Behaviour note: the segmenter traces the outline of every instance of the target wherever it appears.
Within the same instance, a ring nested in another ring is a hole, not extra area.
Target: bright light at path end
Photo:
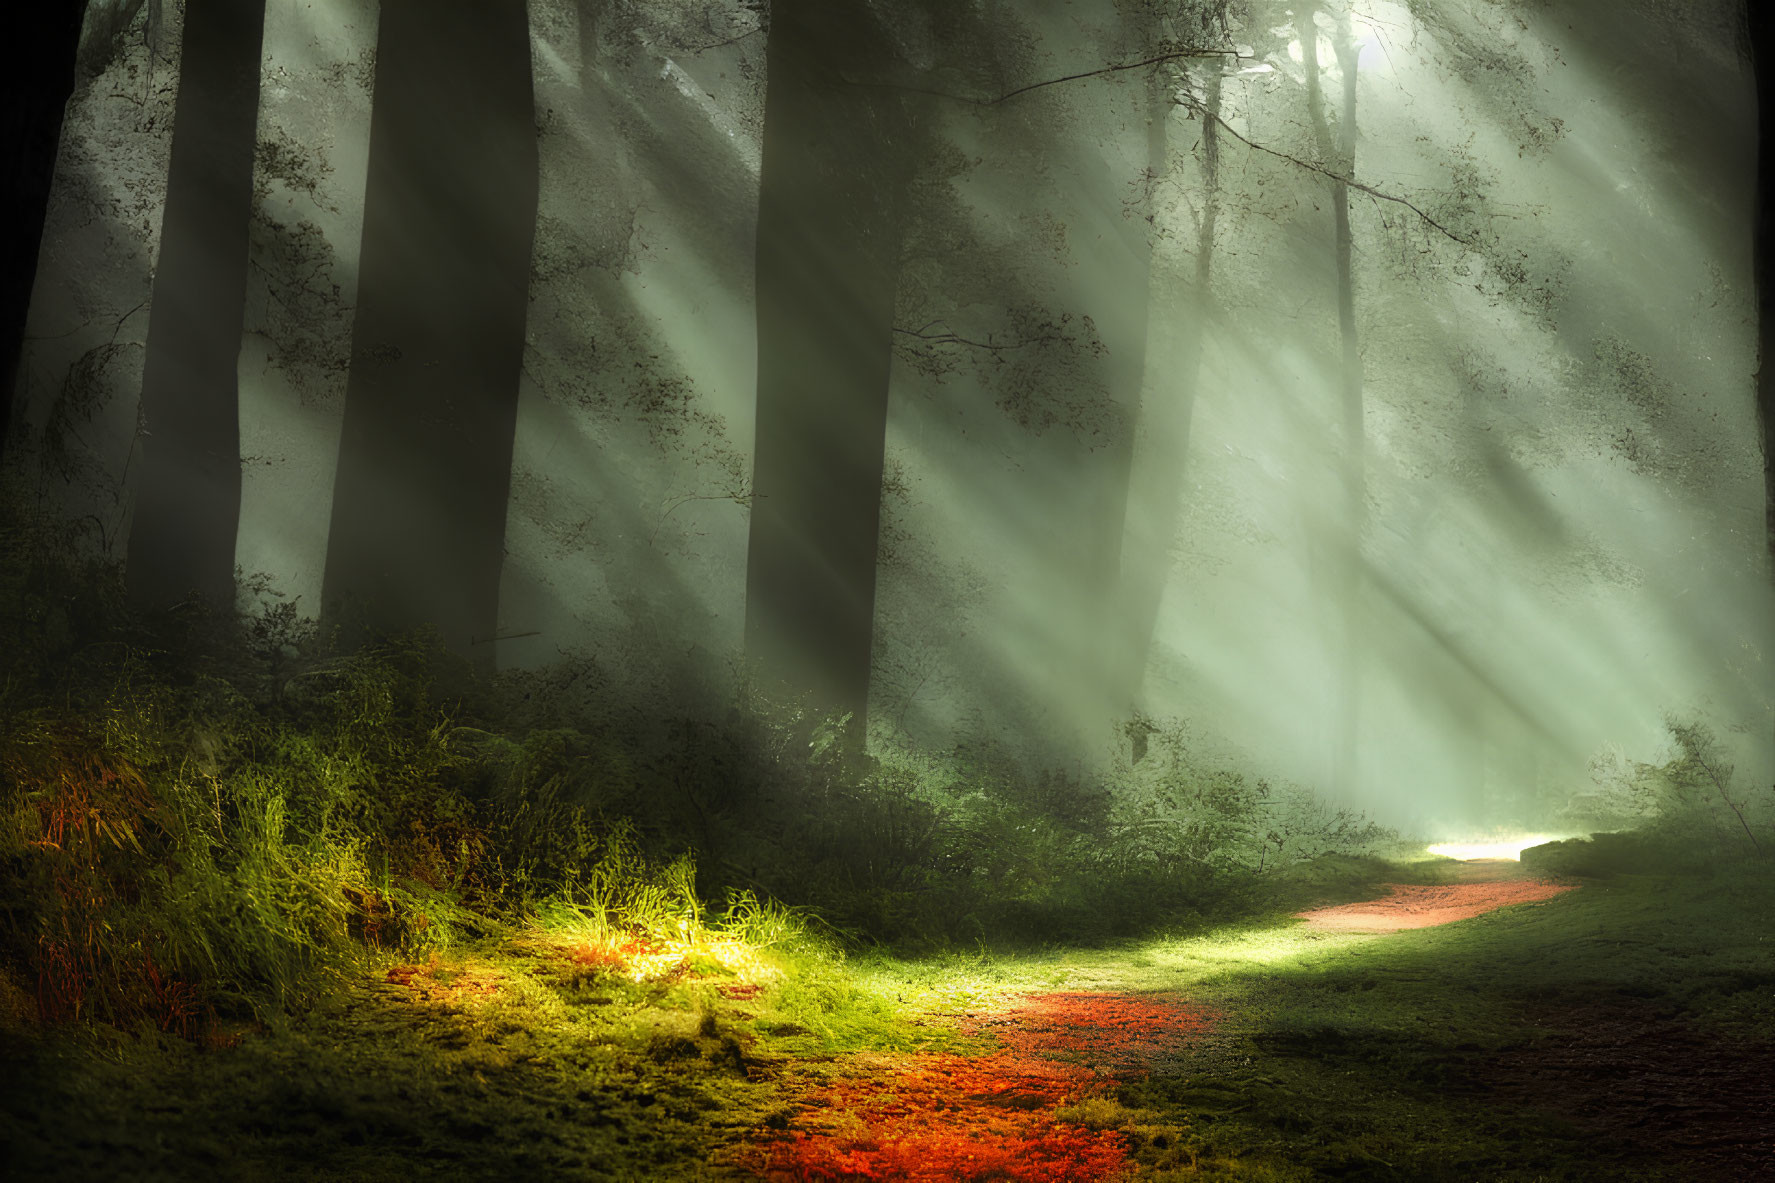
[[[1475,842],[1454,842],[1433,844],[1426,848],[1430,853],[1459,860],[1485,859],[1499,859],[1518,860],[1522,850],[1548,842],[1559,840],[1559,835],[1529,834]]]

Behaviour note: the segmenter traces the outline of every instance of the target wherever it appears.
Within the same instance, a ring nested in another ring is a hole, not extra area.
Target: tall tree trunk
[[[264,0],[190,0],[186,5],[166,202],[152,292],[142,395],[139,473],[127,554],[127,578],[132,597],[146,606],[163,606],[195,591],[214,609],[231,609],[234,601],[234,557],[240,506],[238,361],[243,328],[264,15]]]
[[[1755,380],[1757,418],[1764,462],[1766,548],[1769,554],[1771,578],[1775,581],[1775,10],[1754,0],[1747,5],[1758,115],[1756,192],[1753,269],[1758,308],[1758,362]]]
[[[430,624],[453,650],[492,663],[538,186],[530,44],[524,0],[384,0],[381,8],[357,307],[323,589],[324,616],[375,636]]]
[[[1758,332],[1758,356],[1755,384],[1756,415],[1763,457],[1765,496],[1765,548],[1769,556],[1771,581],[1775,583],[1775,12],[1766,4],[1750,0],[1747,10],[1758,117],[1753,273],[1757,302]]]
[[[811,697],[819,710],[852,715],[851,743],[860,744],[866,733],[881,492],[896,288],[916,125],[906,93],[884,86],[893,65],[888,40],[864,0],[777,0],[772,7],[767,56],[768,75],[756,257],[758,368],[756,435],[747,578],[746,650],[772,680]]]
[[[85,0],[43,0],[18,6],[7,18],[15,50],[0,82],[0,457],[4,450],[11,419],[24,332],[66,104],[72,94]]]
[[[1122,572],[1125,702],[1138,717],[1145,713],[1143,684],[1146,661],[1153,645],[1170,563],[1170,549],[1181,516],[1185,469],[1193,410],[1202,364],[1205,322],[1209,312],[1219,197],[1219,124],[1222,90],[1222,65],[1211,58],[1203,88],[1200,147],[1202,187],[1193,282],[1174,341],[1175,367],[1151,367],[1141,405],[1143,444],[1130,494],[1130,513]],[[1162,176],[1165,147],[1163,115],[1169,112],[1170,96],[1165,92],[1156,122],[1154,152]],[[1134,732],[1136,760],[1144,753],[1144,731]]]
[[[1342,791],[1352,788],[1357,780],[1361,695],[1363,592],[1361,547],[1366,528],[1365,445],[1362,366],[1355,319],[1348,190],[1345,179],[1332,181],[1336,292],[1341,350],[1339,378],[1343,447],[1339,465],[1344,493],[1346,538],[1337,567],[1337,603],[1342,610],[1342,637],[1335,702],[1336,716],[1332,780]],[[1303,54],[1310,117],[1323,165],[1344,179],[1354,174],[1357,59],[1347,12],[1339,15],[1334,45],[1342,80],[1342,105],[1335,142],[1326,116],[1321,89],[1315,4],[1306,4],[1296,18]]]

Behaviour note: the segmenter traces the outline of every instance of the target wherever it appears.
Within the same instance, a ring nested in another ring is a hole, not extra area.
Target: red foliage
[[[766,1178],[777,1180],[994,1180],[1052,1183],[1120,1178],[1130,1167],[1123,1135],[1056,1121],[1055,1110],[1120,1079],[1139,1074],[1170,1046],[1208,1031],[1212,1016],[1171,999],[1110,994],[1031,994],[1005,1011],[963,1016],[963,1030],[997,1037],[1001,1049],[974,1057],[947,1053],[849,1056],[840,1072],[807,1091],[794,1130],[761,1148],[748,1165]]]
[[[618,975],[627,973],[633,959],[659,952],[661,947],[638,937],[630,937],[616,944],[587,942],[580,942],[567,950],[567,957],[575,965],[599,974]]]
[[[125,1023],[145,1017],[160,1029],[189,1039],[200,1030],[205,1011],[194,983],[162,970],[149,952],[103,970],[93,965],[93,944],[40,938],[36,960],[38,968],[37,1003],[40,1020],[48,1025],[79,1020],[88,1002],[89,989],[96,983],[106,988],[112,1019]]]
[[[163,973],[150,956],[144,954],[141,971],[148,1001],[147,1012],[160,1029],[190,1039],[198,1029],[203,1010],[193,984],[177,976]]]
[[[970,1016],[963,1028],[973,1033],[992,1033],[1007,1047],[1029,1054],[1054,1057],[1086,1066],[1100,1074],[1126,1080],[1144,1075],[1151,1065],[1185,1040],[1209,1033],[1217,1016],[1206,1010],[1164,996],[1078,993],[1048,993],[1025,996],[1015,1007],[1003,1013]]]
[[[54,941],[40,937],[35,961],[37,969],[37,1003],[40,1019],[49,1024],[73,1021],[78,1017],[85,1000],[87,976],[80,964],[74,947],[70,941]]]
[[[390,983],[406,987],[414,992],[417,999],[423,1001],[458,1002],[464,999],[492,995],[500,989],[498,975],[464,967],[442,965],[434,953],[428,964],[398,964],[387,971],[384,979]]]

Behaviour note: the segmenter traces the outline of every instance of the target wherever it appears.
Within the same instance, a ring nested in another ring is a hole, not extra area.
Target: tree
[[[435,625],[446,645],[490,662],[496,621],[538,185],[529,34],[524,0],[385,0],[381,8],[357,307],[323,588],[323,618],[376,634]]]
[[[125,568],[132,597],[142,604],[161,607],[195,590],[213,608],[230,609],[234,601],[234,556],[241,493],[237,367],[243,326],[264,14],[263,0],[188,0],[184,21],[179,85],[159,254],[153,284],[138,436],[139,474]]]
[[[16,50],[0,84],[0,455],[4,452],[30,300],[65,108],[75,86],[76,64],[85,0],[44,0],[23,5],[8,15],[8,24]]]
[[[1138,718],[1145,716],[1142,683],[1147,656],[1153,644],[1169,566],[1170,547],[1181,515],[1185,467],[1196,390],[1199,382],[1211,289],[1219,202],[1220,122],[1223,65],[1218,59],[1205,63],[1201,98],[1188,101],[1200,116],[1201,193],[1192,284],[1186,296],[1173,354],[1177,368],[1149,366],[1140,408],[1144,446],[1132,475],[1120,586],[1125,702]],[[1170,93],[1164,93],[1155,116],[1155,184],[1165,175],[1165,120],[1171,106]],[[1137,761],[1145,751],[1145,732],[1137,726],[1134,737]]]
[[[1357,58],[1347,8],[1338,15],[1333,43],[1342,81],[1342,107],[1334,140],[1322,94],[1318,48],[1317,3],[1308,2],[1296,11],[1296,27],[1302,49],[1309,117],[1321,163],[1331,174],[1333,237],[1340,346],[1339,385],[1343,451],[1341,469],[1344,490],[1347,542],[1337,562],[1336,602],[1343,612],[1342,656],[1336,701],[1338,712],[1333,768],[1334,784],[1347,791],[1355,781],[1360,720],[1361,619],[1362,615],[1361,543],[1365,530],[1367,496],[1365,487],[1363,373],[1355,319],[1349,212],[1349,177],[1354,176]]]
[[[1747,5],[1747,18],[1757,106],[1757,165],[1753,245],[1753,272],[1757,304],[1758,330],[1757,369],[1754,377],[1756,416],[1763,458],[1765,501],[1765,549],[1769,557],[1771,581],[1775,581],[1775,212],[1771,208],[1775,203],[1775,14],[1765,5],[1753,2]]]
[[[756,256],[758,348],[757,419],[747,577],[746,648],[771,680],[811,696],[820,710],[852,715],[852,743],[864,737],[870,672],[881,490],[900,248],[919,126],[913,95],[891,83],[896,67],[891,38],[866,0],[778,0],[772,6],[766,53],[768,73]]]
[[[1775,577],[1775,212],[1770,208],[1775,202],[1775,14],[1764,5],[1752,2],[1747,9],[1756,91],[1758,122],[1756,198],[1754,236],[1754,273],[1758,306],[1758,367],[1755,378],[1757,416],[1764,461],[1766,546],[1771,560],[1771,574]]]

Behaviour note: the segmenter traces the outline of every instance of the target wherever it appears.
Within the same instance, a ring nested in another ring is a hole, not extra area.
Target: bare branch
[[[942,98],[978,107],[992,107],[1031,92],[1065,83],[1136,70],[1170,61],[1216,57],[1228,57],[1236,59],[1250,59],[1253,55],[1239,53],[1236,49],[1221,47],[1186,47],[1130,62],[1112,64],[1095,69],[1030,83],[995,96],[984,97],[972,96],[887,82],[868,82],[844,79],[849,85],[871,88],[890,89]]]
[[[951,344],[980,349],[996,354],[1004,350],[1020,349],[1031,345],[1068,340],[1061,334],[1046,334],[1010,341],[996,341],[989,335],[985,341],[968,338],[947,329],[934,332],[930,330],[938,323],[934,321],[917,329],[911,329],[895,326],[894,333],[935,345]]]
[[[762,28],[754,27],[729,38],[707,44],[689,47],[681,51],[686,56],[698,54],[733,45],[763,32]]]
[[[1277,157],[1305,170],[1321,175],[1380,200],[1403,206],[1413,212],[1425,223],[1455,243],[1471,249],[1477,249],[1477,243],[1452,231],[1408,199],[1385,192],[1315,163],[1251,140],[1236,130],[1217,113],[1209,111],[1205,106],[1192,100],[1185,100],[1183,104],[1189,110],[1207,120],[1211,120],[1221,129],[1251,149]]]
[[[891,83],[846,81],[855,86],[893,89],[947,99],[978,107],[992,107],[1036,90],[1071,82],[1145,68],[1171,61],[1217,57],[1252,61],[1256,57],[1227,47],[1185,47],[1130,62],[1120,63],[1027,84],[996,96],[984,98]],[[1378,199],[1405,207],[1449,240],[1470,249],[1477,249],[1477,242],[1453,231],[1408,199],[1390,194],[1323,166],[1251,140],[1236,130],[1219,115],[1196,101],[1185,99],[1182,105],[1203,118],[1211,121],[1251,149],[1271,155]]]
[[[1028,84],[989,100],[977,101],[977,105],[988,106],[998,104],[1031,91],[1068,82],[1133,70],[1176,60],[1216,57],[1249,58],[1254,55],[1240,54],[1234,49],[1215,47],[1188,47],[1152,56],[1135,62],[1113,64],[1101,68]]]
[[[680,507],[694,501],[730,501],[743,507],[750,507],[754,494],[734,491],[720,494],[687,494],[671,499],[650,533],[648,541],[650,546],[654,544],[667,519]]]
[[[1762,852],[1762,848],[1738,803],[1734,802],[1728,794],[1722,777],[1707,760],[1697,746],[1692,749],[1694,757],[1715,787],[1720,798],[1740,823],[1755,852],[1760,856]]]

